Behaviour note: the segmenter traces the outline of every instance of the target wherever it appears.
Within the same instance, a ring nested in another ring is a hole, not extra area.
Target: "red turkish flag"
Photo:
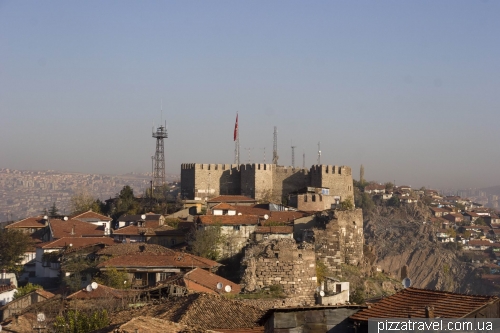
[[[235,124],[234,133],[234,141],[236,141],[238,132],[238,113],[237,115]]]

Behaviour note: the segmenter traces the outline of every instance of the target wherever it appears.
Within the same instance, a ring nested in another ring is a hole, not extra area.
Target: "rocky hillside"
[[[424,206],[409,205],[397,208],[391,207],[376,206],[374,210],[365,216],[364,226],[365,244],[365,256],[369,259],[372,266],[377,266],[390,276],[401,281],[406,276],[410,278],[414,287],[466,293],[485,293],[479,288],[477,271],[472,265],[464,262],[459,259],[462,253],[459,249],[450,248],[436,241],[433,236],[436,232],[431,225],[424,223],[430,219],[428,208]]]

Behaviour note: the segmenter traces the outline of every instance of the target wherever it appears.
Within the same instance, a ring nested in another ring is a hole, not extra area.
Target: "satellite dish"
[[[86,287],[86,291],[88,292],[91,292],[93,290],[91,285],[90,284]]]
[[[43,218],[44,220],[48,220],[48,216],[46,214]]]
[[[92,290],[94,290],[98,288],[98,284],[96,282],[92,282],[91,285]]]
[[[402,284],[404,288],[409,288],[411,285],[411,279],[407,277],[402,280]]]
[[[40,322],[44,322],[46,318],[45,319],[45,314],[42,312],[41,312],[37,314],[37,321]]]
[[[74,245],[71,243],[68,245],[71,247]]]
[[[319,293],[321,297],[324,297],[325,296],[325,292],[324,291],[320,291],[320,293]]]
[[[226,285],[224,289],[225,291],[229,293],[229,291],[230,293],[232,289],[230,285]]]
[[[217,283],[216,287],[218,288],[216,289],[220,289],[218,290],[222,289],[223,285],[220,281],[219,283]]]
[[[267,214],[265,214],[264,217],[265,220],[269,219],[269,215]]]
[[[64,216],[63,220],[66,221],[68,220],[68,217],[66,216]]]
[[[142,216],[141,214],[141,219],[145,220],[146,219],[146,215],[144,213]]]
[[[238,212],[238,215],[242,215],[241,211],[239,214]]]

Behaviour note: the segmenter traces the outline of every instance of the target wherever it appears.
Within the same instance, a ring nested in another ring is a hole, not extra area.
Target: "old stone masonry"
[[[291,193],[295,192],[307,187],[324,188],[329,189],[329,195],[336,196],[341,201],[353,196],[353,185],[351,168],[346,166],[318,165],[313,165],[310,169],[289,167],[272,164],[201,164],[187,163],[181,165],[181,195],[183,199],[208,198],[221,195],[244,195],[259,200],[265,200],[279,202]]]

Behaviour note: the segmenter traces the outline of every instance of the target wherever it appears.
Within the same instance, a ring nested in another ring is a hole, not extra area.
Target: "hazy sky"
[[[177,1],[0,1],[0,168],[43,169],[96,173],[149,172],[155,147],[150,128],[161,121],[160,106],[163,99],[163,119],[167,121],[169,137],[165,142],[166,172],[180,174],[180,163],[232,163],[234,159],[233,129],[237,110],[239,118],[242,163],[248,161],[247,148],[251,148],[251,162],[263,162],[265,146],[266,162],[272,160],[273,126],[278,126],[279,164],[291,165],[291,140],[296,147],[295,164],[301,166],[304,151],[308,167],[317,161],[317,144],[320,140],[323,164],[350,165],[357,180],[361,163],[365,165],[365,178],[415,186],[443,187],[480,187],[500,184],[500,65],[500,1]]]

